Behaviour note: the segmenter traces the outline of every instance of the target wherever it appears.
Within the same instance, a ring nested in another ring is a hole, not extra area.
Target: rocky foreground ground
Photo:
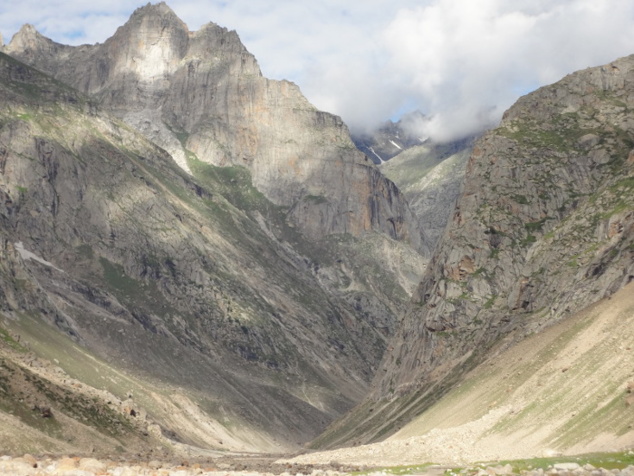
[[[269,458],[254,458],[243,460],[231,458],[199,463],[181,462],[142,461],[137,462],[106,460],[91,458],[67,457],[56,458],[46,457],[36,457],[28,454],[20,457],[0,456],[0,475],[25,476],[53,475],[66,476],[167,476],[241,475],[246,476],[269,475],[296,476],[335,476],[354,473],[372,476],[385,476],[389,474],[415,474],[455,476],[506,476],[517,474],[528,476],[634,476],[634,466],[629,466],[622,469],[613,469],[597,468],[589,464],[583,466],[573,462],[557,463],[546,468],[516,470],[509,464],[482,464],[468,468],[454,469],[437,465],[423,466],[409,470],[401,469],[393,472],[388,469],[350,467],[334,462],[324,466],[288,464],[279,464]]]
[[[25,476],[53,475],[68,476],[173,476],[228,475],[296,475],[331,476],[361,471],[363,468],[342,465],[334,462],[327,465],[306,465],[286,463],[282,464],[275,463],[275,458],[267,457],[225,457],[211,460],[195,462],[187,461],[123,461],[74,457],[38,457],[28,454],[20,457],[0,456],[0,475]]]

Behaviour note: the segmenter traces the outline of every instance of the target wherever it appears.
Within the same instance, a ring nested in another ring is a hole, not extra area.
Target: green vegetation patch
[[[306,195],[303,199],[304,201],[311,202],[315,204],[319,204],[328,203],[328,199],[326,197],[318,195]]]
[[[103,257],[99,257],[99,261],[103,269],[103,279],[110,290],[122,301],[134,307],[139,307],[159,316],[165,316],[168,314],[176,314],[176,312],[157,287],[156,281],[151,279],[146,282],[134,279],[126,274],[124,269],[121,265],[114,263]]]
[[[546,221],[550,219],[550,217],[546,217],[538,221],[532,222],[528,222],[524,224],[524,228],[529,232],[532,232],[541,231]]]
[[[122,266],[111,262],[104,257],[100,257],[99,260],[103,268],[106,283],[114,289],[120,291],[129,296],[134,296],[143,292],[143,288],[142,283],[127,276]]]
[[[576,113],[566,113],[552,116],[548,122],[541,121],[531,118],[527,118],[519,120],[514,120],[508,127],[499,129],[500,134],[528,147],[540,148],[566,152],[576,148],[578,138],[591,131],[582,129],[579,125],[579,115]]]
[[[218,193],[222,195],[237,208],[246,211],[253,210],[264,211],[273,205],[266,197],[253,186],[250,172],[246,168],[237,166],[219,167],[204,162],[200,160],[194,155],[188,155],[188,165],[195,177],[201,181],[210,191]]]
[[[498,296],[496,295],[498,294],[493,294],[488,298],[483,307],[485,308],[483,309],[491,309],[493,306]]]
[[[503,460],[490,465],[504,465],[508,464],[513,468],[513,472],[516,474],[526,471],[541,469],[545,470],[559,463],[568,463],[573,462],[582,466],[589,464],[597,468],[603,468],[608,470],[617,469],[621,469],[634,464],[634,453],[630,451],[625,452],[605,453],[592,453],[573,456],[565,456],[543,457],[513,460]],[[486,465],[480,465],[481,468]]]
[[[6,344],[11,348],[20,352],[25,352],[28,350],[24,347],[9,334],[7,330],[0,326],[0,340]]]
[[[529,204],[529,201],[527,197],[523,195],[517,194],[516,194],[512,196],[512,199],[519,204],[523,204],[524,205]]]
[[[19,418],[22,422],[52,437],[64,437],[64,429],[56,416],[61,412],[77,421],[90,425],[98,431],[111,436],[121,435],[133,430],[133,426],[124,416],[114,409],[100,402],[96,399],[61,387],[24,368],[4,360],[0,360],[0,379],[3,383],[0,393],[0,409]],[[32,404],[37,401],[37,405]]]
[[[94,255],[94,254],[93,250],[91,246],[87,244],[83,244],[81,245],[76,247],[75,249],[77,253],[81,258],[88,259],[93,259]]]
[[[349,474],[362,476],[368,474],[373,474],[379,471],[386,474],[401,475],[405,475],[426,474],[429,468],[435,464],[432,463],[425,463],[421,464],[413,465],[397,466],[389,467],[373,468],[369,470],[357,472],[353,472]]]

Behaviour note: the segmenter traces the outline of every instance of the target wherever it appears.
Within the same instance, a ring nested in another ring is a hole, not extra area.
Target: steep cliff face
[[[517,341],[620,289],[634,278],[634,125],[631,114],[634,103],[634,57],[627,57],[605,66],[580,71],[524,97],[505,114],[500,126],[477,141],[467,165],[463,191],[438,247],[378,371],[372,398],[319,439],[317,445],[328,446],[357,438],[361,441],[387,435],[433,403],[482,358],[493,343]]]
[[[187,154],[194,154],[202,161],[220,166],[233,165],[244,166],[251,171],[254,185],[272,202],[292,208],[291,218],[307,233],[318,239],[333,233],[349,233],[355,236],[374,230],[419,246],[420,236],[407,206],[396,187],[378,173],[371,161],[356,149],[345,126],[338,117],[317,110],[304,98],[296,85],[285,81],[273,81],[263,78],[255,59],[242,45],[236,33],[211,23],[192,33],[165,3],[139,8],[124,26],[102,45],[71,47],[59,45],[42,37],[29,26],[24,27],[6,48],[6,52],[99,99],[101,103],[171,153],[183,168],[188,169]]]
[[[413,146],[405,150],[389,161],[380,166],[380,171],[397,185],[407,200],[418,221],[419,227],[422,231],[424,253],[430,255],[443,234],[461,191],[467,163],[475,138],[469,138],[446,144],[429,144]]]
[[[575,73],[554,84],[520,99],[505,115],[500,127],[478,142],[469,160],[463,192],[442,243],[418,289],[394,350],[387,358],[394,372],[379,383],[383,391],[406,387],[452,361],[463,362],[499,337],[513,331],[519,334],[530,333],[623,287],[634,277],[633,233],[634,217],[633,171],[634,124],[629,112],[634,105],[634,57],[628,57],[608,65]],[[421,345],[411,346],[411,334],[422,337]]]
[[[291,448],[315,436],[323,426],[362,397],[380,359],[392,324],[392,311],[386,305],[373,315],[361,311],[368,303],[352,291],[363,284],[349,280],[350,257],[329,256],[319,246],[305,240],[286,220],[287,211],[269,201],[251,185],[247,170],[235,167],[220,168],[192,159],[195,178],[179,169],[167,153],[123,122],[107,114],[91,98],[7,56],[0,53],[0,326],[22,337],[40,357],[56,360],[75,379],[126,400],[131,387],[153,424],[180,441],[197,446],[271,451]],[[323,258],[317,263],[296,250],[301,249]],[[354,239],[349,237],[337,249],[352,246]],[[56,412],[65,412],[61,402],[53,402]],[[331,291],[341,285],[344,296]],[[356,265],[365,266],[361,256]]]
[[[57,361],[73,377],[98,388],[102,382],[91,378],[96,371],[110,375],[108,387],[117,398],[128,398],[119,376],[127,372],[150,419],[170,438],[197,446],[252,450],[281,450],[305,442],[364,396],[400,313],[419,280],[427,258],[421,257],[420,232],[398,188],[355,148],[341,119],[310,106],[295,84],[263,78],[256,61],[234,33],[211,23],[192,33],[164,3],[142,7],[104,44],[69,47],[47,40],[27,24],[3,49],[2,104],[0,109],[2,254],[0,326],[28,341],[38,356]],[[59,350],[69,336],[91,358],[78,360]],[[54,325],[47,332],[42,333],[41,322]]]

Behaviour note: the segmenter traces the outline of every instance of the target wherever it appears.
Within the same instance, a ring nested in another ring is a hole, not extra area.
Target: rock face
[[[0,332],[21,337],[41,360],[58,363],[69,379],[42,374],[42,387],[59,386],[59,392],[41,397],[63,429],[53,441],[36,426],[11,445],[17,451],[37,440],[40,449],[69,452],[66,435],[85,435],[74,447],[84,450],[109,427],[97,418],[79,419],[65,408],[63,394],[76,391],[70,381],[95,389],[93,413],[100,414],[111,404],[97,390],[103,389],[124,403],[133,398],[142,408],[143,422],[131,438],[117,432],[109,444],[138,452],[160,443],[172,449],[188,445],[204,448],[278,452],[304,444],[365,395],[396,322],[424,269],[419,229],[397,187],[355,148],[341,119],[313,108],[292,83],[266,80],[236,34],[211,23],[192,33],[165,4],[143,6],[104,44],[71,47],[53,43],[26,25],[3,50],[0,62]],[[18,415],[25,411],[19,383],[8,374],[5,403]],[[139,409],[129,405],[126,420],[138,421]],[[7,416],[13,429],[23,427],[19,418]],[[18,369],[29,365],[7,353]]]
[[[461,191],[467,163],[475,138],[470,137],[462,140],[444,144],[428,143],[411,147],[380,166],[380,171],[396,184],[408,201],[422,231],[424,254],[430,256],[446,227]]]
[[[127,419],[147,414],[146,427],[135,433],[130,451],[163,437],[174,444],[223,449],[281,451],[305,442],[362,397],[382,355],[399,304],[386,295],[408,297],[403,287],[417,275],[413,267],[395,270],[391,278],[381,271],[403,261],[415,262],[416,251],[377,232],[362,241],[349,235],[332,235],[322,242],[307,240],[288,219],[289,209],[274,204],[253,187],[248,170],[240,167],[217,167],[195,159],[190,160],[192,176],[178,168],[167,152],[106,111],[98,101],[4,54],[0,54],[0,334],[11,331],[40,358],[55,361],[79,384],[106,390],[123,402],[134,396],[142,411],[130,404]],[[64,396],[76,390],[66,379],[58,379],[59,392],[42,391],[44,402],[64,431],[55,434],[91,434],[89,441],[99,441],[94,432],[111,431],[100,418],[79,419],[68,428],[75,415],[66,408]],[[41,450],[69,451],[67,442],[42,435],[36,425],[10,447],[37,440]],[[18,384],[3,387],[2,399],[18,415],[25,410]],[[370,194],[398,193],[390,182],[377,179]],[[109,444],[128,447],[127,432],[115,433]],[[387,244],[384,265],[370,257]],[[15,416],[6,416],[18,433],[25,425]],[[94,407],[97,415],[110,404],[106,398]],[[43,376],[42,389],[52,387],[50,376]],[[75,448],[91,451],[77,440]],[[0,351],[10,341],[0,338]],[[9,432],[0,438],[16,439]]]
[[[349,233],[355,236],[374,230],[419,246],[420,234],[406,204],[396,187],[383,177],[368,159],[356,149],[345,126],[338,117],[317,110],[304,98],[296,85],[285,81],[273,81],[263,78],[255,59],[242,45],[236,33],[210,23],[192,33],[165,3],[139,8],[114,36],[101,45],[72,47],[57,44],[41,36],[30,26],[23,27],[6,48],[7,53],[98,99],[100,103],[170,152],[184,169],[188,169],[187,154],[194,154],[199,160],[219,166],[238,165],[250,169],[255,187],[276,204],[291,208],[290,216],[306,233],[318,238],[334,233]]]
[[[347,427],[363,412],[374,411],[354,437],[361,441],[388,434],[435,401],[486,355],[486,351],[495,341],[512,342],[523,338],[618,290],[634,279],[634,126],[630,112],[634,105],[634,55],[604,66],[578,72],[520,99],[505,115],[500,126],[477,141],[467,165],[463,191],[444,234],[381,365],[375,381],[373,397],[318,441],[325,446],[348,440]]]
[[[634,126],[628,111],[634,104],[634,57],[628,57],[605,66],[578,72],[522,98],[506,113],[500,126],[477,143],[467,166],[464,189],[441,245],[416,293],[413,304],[399,333],[394,352],[386,357],[385,364],[393,364],[400,358],[402,365],[379,383],[382,390],[407,388],[419,379],[426,380],[440,365],[463,363],[499,337],[513,331],[519,334],[530,333],[604,297],[627,284],[634,276],[634,252],[632,245],[634,226],[633,160]],[[412,349],[412,333],[423,340]]]

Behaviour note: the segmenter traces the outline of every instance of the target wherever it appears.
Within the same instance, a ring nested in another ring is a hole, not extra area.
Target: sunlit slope
[[[462,382],[436,403],[384,442],[299,457],[298,461],[307,462],[342,461],[359,464],[381,465],[412,464],[429,462],[458,463],[559,454],[573,454],[624,449],[634,444],[634,354],[634,283],[630,283],[609,299],[605,299],[511,347],[504,341],[498,342],[491,351],[488,358],[465,376]]]

